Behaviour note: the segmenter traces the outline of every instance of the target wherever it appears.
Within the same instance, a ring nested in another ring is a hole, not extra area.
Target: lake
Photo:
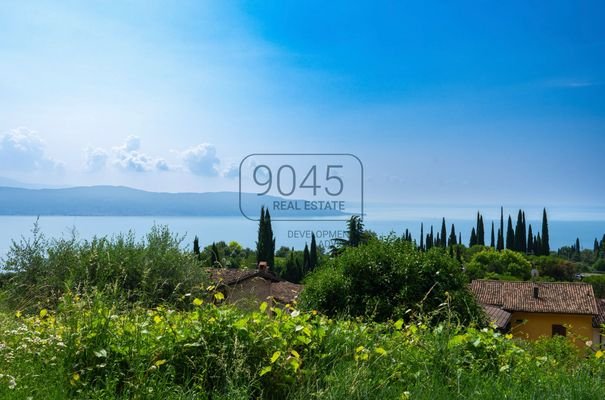
[[[79,238],[89,239],[95,236],[109,236],[122,232],[134,231],[139,236],[144,235],[155,224],[166,225],[174,232],[186,237],[183,245],[190,248],[195,234],[200,238],[201,245],[205,246],[215,241],[236,241],[247,247],[254,247],[257,235],[258,223],[241,217],[106,217],[42,216],[39,220],[41,231],[48,237],[70,237],[74,228]],[[315,232],[319,243],[326,245],[335,237],[345,237],[346,223],[339,222],[315,220],[298,222],[274,221],[273,226],[277,247],[286,246],[301,249],[310,239],[311,231]],[[575,242],[576,237],[580,238],[582,247],[592,249],[595,237],[601,239],[605,231],[605,220],[549,220],[551,249],[555,249]],[[419,239],[420,219],[401,213],[381,212],[369,213],[364,222],[366,227],[382,235],[394,232],[400,236],[406,228],[410,230],[415,239]],[[0,216],[0,257],[4,257],[10,247],[11,240],[31,236],[31,230],[37,218],[33,216]],[[447,221],[448,235],[451,223],[455,224],[457,232],[461,231],[464,243],[468,243],[471,228],[476,224],[474,219],[455,218]],[[436,235],[441,226],[441,218],[423,218],[425,236],[433,223]],[[486,242],[489,242],[491,220],[485,218]],[[536,234],[540,229],[541,221],[528,219]],[[490,215],[495,219],[497,231],[498,219],[497,215]],[[458,216],[464,213],[453,213]]]

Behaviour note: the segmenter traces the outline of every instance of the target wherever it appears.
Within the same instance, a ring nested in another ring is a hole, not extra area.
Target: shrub
[[[484,278],[489,273],[515,277],[522,280],[528,280],[531,276],[531,265],[524,256],[519,253],[509,250],[497,251],[491,248],[479,252],[474,255],[471,260],[465,267],[470,279],[475,279]]]
[[[592,285],[596,298],[605,298],[605,275],[591,275],[593,276],[588,276],[583,279],[583,281]]]
[[[400,318],[410,313],[427,314],[447,305],[455,316],[465,321],[473,320],[481,314],[477,305],[467,288],[464,274],[458,262],[439,249],[433,249],[427,253],[416,250],[412,244],[392,237],[388,237],[380,240],[376,239],[358,247],[348,248],[339,256],[314,272],[306,279],[301,301],[304,307],[316,309],[331,315],[343,314],[355,317],[359,316],[380,321],[384,321],[391,318]],[[439,319],[447,317],[443,313],[435,317]]]
[[[78,241],[74,235],[68,239],[55,239],[48,241],[35,226],[32,239],[21,239],[18,243],[14,240],[6,260],[6,269],[14,273],[9,282],[4,284],[8,288],[9,300],[15,307],[23,308],[27,305],[36,306],[43,303],[46,307],[52,306],[65,290],[86,291],[93,288],[113,293],[117,298],[139,301],[144,305],[152,306],[166,302],[177,304],[183,294],[193,291],[201,285],[205,277],[199,263],[192,254],[181,249],[182,237],[171,234],[167,227],[154,226],[144,239],[138,241],[132,232],[111,237],[94,238],[89,241]]]

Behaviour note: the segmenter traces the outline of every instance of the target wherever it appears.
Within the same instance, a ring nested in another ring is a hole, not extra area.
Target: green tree
[[[447,245],[447,231],[446,227],[445,218],[443,218],[442,221],[441,231],[440,238],[440,246],[445,248]]]
[[[534,239],[532,229],[532,227],[530,223],[528,230],[527,247],[527,251],[530,254],[536,254],[535,251]]]
[[[477,240],[477,244],[484,246],[485,244],[485,233],[483,220],[482,216],[478,211],[477,216],[477,228],[476,232]]]
[[[504,250],[500,252],[488,248],[477,253],[472,257],[470,262],[465,266],[470,279],[488,278],[495,279],[508,279],[515,278],[521,280],[528,280],[531,275],[531,265],[527,259],[522,255],[516,252],[509,250]]]
[[[258,233],[256,245],[256,260],[257,264],[262,261],[266,261],[267,252],[266,233],[266,228],[265,213],[264,206],[262,206],[261,209],[259,223]]]
[[[449,238],[448,242],[448,246],[456,246],[457,244],[457,237],[455,228],[454,224],[452,224]]]
[[[421,223],[420,238],[420,250],[422,251],[426,250],[424,248],[424,236],[423,223]]]
[[[310,249],[309,256],[309,266],[310,270],[311,270],[315,269],[318,265],[319,261],[318,257],[318,253],[315,235],[312,232]]]
[[[391,319],[406,318],[415,313],[431,316],[436,320],[449,318],[452,314],[462,322],[470,322],[480,315],[479,309],[468,289],[464,274],[456,260],[443,252],[435,250],[424,252],[417,251],[412,244],[392,236],[384,239],[374,239],[359,247],[348,247],[340,257],[334,258],[305,278],[305,289],[301,295],[301,303],[304,307],[318,310],[332,316],[338,315],[359,316],[380,321]]]
[[[506,244],[506,249],[510,250],[514,250],[515,248],[515,233],[513,229],[511,216],[509,214],[508,221],[507,229]]]
[[[545,255],[549,255],[550,253],[549,236],[549,232],[547,216],[546,209],[544,208],[543,212],[542,225],[541,246],[542,254]]]
[[[495,248],[495,238],[494,227],[494,223],[492,220],[491,227],[491,234],[490,243],[490,247]]]
[[[195,236],[193,243],[193,252],[196,259],[200,260],[201,258],[200,249],[199,240],[198,236]]]
[[[365,231],[363,223],[359,215],[353,215],[347,222],[347,239],[338,238],[333,240],[333,244],[331,247],[331,253],[334,257],[340,254],[348,247],[356,247],[368,241],[371,235]]]
[[[273,270],[275,259],[275,240],[273,233],[270,214],[268,209],[261,207],[261,214],[259,222],[258,237],[256,244],[256,260],[258,264],[261,261],[266,261],[270,269]]]
[[[470,247],[477,245],[477,237],[476,232],[474,227],[473,226],[470,237],[469,246]]]
[[[497,246],[496,246],[499,251],[503,250],[504,248],[504,232],[503,211],[503,207],[501,207],[500,227],[498,231]]]
[[[214,241],[212,245],[211,256],[211,266],[214,267],[221,267],[221,263],[220,261],[221,259],[219,251],[215,242]]]

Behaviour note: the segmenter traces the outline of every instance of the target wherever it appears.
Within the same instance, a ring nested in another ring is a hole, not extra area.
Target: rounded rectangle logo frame
[[[243,158],[239,166],[239,208],[242,215],[252,221],[259,221],[258,213],[262,207],[272,210],[271,221],[346,221],[353,215],[359,215],[363,220],[364,214],[364,166],[359,157],[350,153],[252,153]],[[312,200],[303,198],[302,190],[307,198],[312,191]],[[318,170],[320,175],[321,185],[317,184]],[[266,188],[266,190],[258,192],[258,187]]]

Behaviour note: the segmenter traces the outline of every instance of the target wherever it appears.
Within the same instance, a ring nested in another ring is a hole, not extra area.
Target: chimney
[[[260,261],[258,264],[258,270],[266,272],[267,270],[267,262],[265,261]]]
[[[533,289],[533,296],[536,300],[537,299],[539,298],[539,289],[536,285]]]

